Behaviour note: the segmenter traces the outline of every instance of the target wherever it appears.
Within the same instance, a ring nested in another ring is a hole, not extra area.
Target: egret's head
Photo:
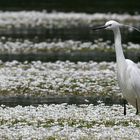
[[[107,22],[106,21],[105,25],[93,28],[93,30],[105,29],[114,30],[122,26],[121,24],[113,20],[111,20]]]
[[[121,24],[113,20],[109,20],[111,21],[106,22],[104,26],[105,26],[105,29],[113,30],[118,28],[122,26]]]
[[[93,30],[106,29],[115,31],[117,29],[121,27],[125,27],[133,29],[139,32],[140,32],[140,29],[137,28],[132,26],[128,25],[121,24],[116,21],[112,20],[109,21],[104,24],[106,25],[95,27],[94,26]]]

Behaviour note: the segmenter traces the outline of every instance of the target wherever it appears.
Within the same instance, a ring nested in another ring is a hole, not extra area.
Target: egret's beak
[[[92,30],[96,30],[105,29],[109,26],[111,25],[101,25],[103,26],[93,27]]]

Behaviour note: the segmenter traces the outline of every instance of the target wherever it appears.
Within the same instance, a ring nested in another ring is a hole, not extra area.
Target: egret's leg
[[[136,114],[137,116],[139,112],[138,107],[138,103],[136,98]]]
[[[123,99],[124,109],[124,115],[126,115],[126,101],[127,100]]]

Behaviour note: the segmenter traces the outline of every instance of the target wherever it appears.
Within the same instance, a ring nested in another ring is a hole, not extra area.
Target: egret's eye
[[[112,24],[107,25],[110,26],[112,26]]]

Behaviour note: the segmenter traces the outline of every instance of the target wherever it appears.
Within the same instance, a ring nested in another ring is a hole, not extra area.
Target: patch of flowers
[[[40,105],[36,107],[32,106],[28,106],[24,107],[20,106],[16,106],[15,108],[3,106],[3,104],[0,108],[0,139],[6,139],[10,140],[19,139],[59,139],[77,140],[80,139],[101,139],[99,140],[108,139],[136,139],[140,137],[140,119],[138,115],[135,115],[135,109],[131,106],[127,104],[127,114],[125,117],[123,114],[123,107],[119,105],[107,106],[100,104],[96,106],[91,105],[81,105],[79,106],[63,104],[57,105],[51,104],[53,105],[47,105],[43,104],[45,105]]]
[[[114,52],[114,47],[109,40],[104,42],[103,39],[94,40],[94,44],[93,42],[86,42],[69,40],[63,41],[60,40],[56,42],[43,42],[35,43],[31,41],[27,40],[21,41],[17,39],[16,41],[4,41],[4,38],[1,38],[0,45],[0,53],[3,54],[34,54],[51,53],[66,53],[64,54],[75,52],[82,52],[86,53],[93,51],[101,51]],[[125,51],[136,50],[140,51],[140,45],[129,42],[128,44],[123,44]]]
[[[120,96],[121,93],[117,84],[116,77],[115,67],[116,67],[115,63],[111,62],[110,63],[104,62],[97,63],[92,61],[88,62],[79,62],[75,63],[67,61],[65,62],[58,61],[54,63],[49,62],[45,63],[38,61],[34,61],[30,63],[26,61],[22,63],[17,61],[14,61],[10,62],[1,62],[0,65],[0,95],[8,96],[11,95],[31,95],[36,96],[59,95],[84,95],[82,96],[90,95],[101,96],[105,95],[114,96]]]
[[[40,12],[34,11],[28,11],[8,12],[9,11],[3,12],[1,10],[0,15],[0,26],[4,28],[5,27],[9,29],[12,28],[46,28],[50,29],[55,28],[66,28],[84,26],[91,26],[96,24],[103,23],[108,20],[112,19],[120,21],[123,23],[131,24],[134,23],[139,26],[140,19],[140,15],[133,15],[125,14],[121,15],[117,14],[110,14],[96,13],[92,14],[80,13],[70,13],[56,12],[48,13],[45,11]]]

